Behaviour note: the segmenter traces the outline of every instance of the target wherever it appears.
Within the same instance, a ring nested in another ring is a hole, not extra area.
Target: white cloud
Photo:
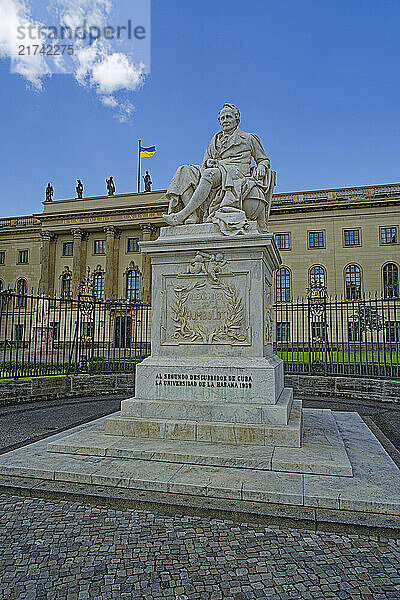
[[[114,97],[112,96],[102,96],[100,99],[102,103],[106,106],[113,108],[114,108],[118,107],[118,103]]]
[[[111,94],[117,91],[125,89],[133,91],[137,89],[141,84],[143,80],[143,72],[144,66],[140,65],[137,67],[131,63],[125,55],[121,53],[114,53],[110,55],[102,56],[100,61],[95,62],[92,66],[92,74],[91,79],[93,86],[94,84],[100,94]]]
[[[132,116],[135,109],[134,105],[127,101],[117,101],[115,97],[110,95],[111,96],[101,96],[100,99],[103,105],[112,108],[119,110],[116,114],[118,119],[121,123],[128,122]]]
[[[78,39],[74,39],[74,54],[71,58],[72,73],[79,84],[96,92],[103,105],[115,110],[117,118],[122,122],[129,121],[134,111],[134,107],[128,100],[118,98],[122,94],[137,90],[144,82],[145,67],[143,63],[135,65],[124,52],[114,52],[108,40],[102,38],[89,45]],[[59,72],[63,70],[62,60],[58,57],[50,59],[39,54],[35,56],[18,56],[18,46],[21,42],[17,37],[17,29],[20,25],[27,27],[31,24],[44,27],[42,23],[33,19],[29,8],[32,4],[32,0],[0,0],[0,58],[11,58],[12,71],[20,74],[37,90],[43,90],[43,79],[51,73],[51,59],[58,68]],[[85,22],[89,25],[94,24],[99,28],[106,27],[108,20],[108,16],[113,6],[113,0],[50,0],[50,11],[57,16],[60,26],[70,27],[73,31]]]
[[[0,58],[11,58],[12,72],[19,73],[38,91],[42,89],[43,85],[42,81],[45,76],[50,75],[51,72],[42,55],[39,54],[27,56],[19,55],[18,52],[21,41],[18,37],[18,27],[26,28],[31,25],[39,26],[41,23],[33,19],[28,8],[23,0],[0,0]]]

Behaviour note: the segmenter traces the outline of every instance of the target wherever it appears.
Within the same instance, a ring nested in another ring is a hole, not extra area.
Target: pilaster
[[[54,291],[55,263],[57,234],[51,232],[43,229],[40,234],[42,239],[40,254],[41,266],[41,272],[39,284],[39,294],[43,294],[47,296],[52,295]]]
[[[151,260],[149,255],[142,253],[142,270],[141,268],[142,275],[140,283],[140,298],[142,302],[147,303],[151,302],[152,279]],[[145,242],[151,241],[152,235],[156,230],[155,226],[150,224],[141,224],[140,227],[142,231],[142,241]]]
[[[107,226],[103,228],[106,235],[106,260],[105,283],[105,297],[110,299],[118,296],[118,270],[119,248],[119,241],[121,233],[121,230],[113,226]]]
[[[71,229],[74,245],[73,254],[72,283],[73,296],[76,297],[78,293],[80,284],[85,274],[86,268],[86,260],[87,246],[86,241],[88,237],[88,233],[80,228]]]

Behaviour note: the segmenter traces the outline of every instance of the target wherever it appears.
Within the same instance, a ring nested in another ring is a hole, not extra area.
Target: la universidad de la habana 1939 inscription
[[[252,388],[252,377],[249,375],[222,375],[200,374],[189,374],[167,373],[157,373],[155,384],[162,386],[176,386],[199,387],[232,388]]]

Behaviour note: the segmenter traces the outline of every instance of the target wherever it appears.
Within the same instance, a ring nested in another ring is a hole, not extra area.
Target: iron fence
[[[136,364],[151,353],[151,305],[124,300],[100,300],[91,295],[79,295],[76,299],[48,298],[30,294],[18,294],[13,291],[2,291],[0,295],[0,379],[87,373],[134,373]],[[307,299],[276,303],[274,307],[274,352],[283,359],[286,373],[293,373],[400,378],[400,298],[364,298],[350,301],[336,298],[331,299],[315,290]]]
[[[106,301],[97,299],[93,296],[80,295],[75,299],[50,298],[7,291],[0,293],[0,379],[58,375],[67,375],[81,373],[133,373],[137,362],[150,354],[150,317],[151,309],[149,305],[121,300]]]
[[[300,299],[285,303],[279,303],[274,306],[275,325],[274,352],[283,359],[286,373],[293,373],[394,378],[400,378],[400,298],[362,298],[351,300],[336,298],[328,298],[316,288],[307,299]]]

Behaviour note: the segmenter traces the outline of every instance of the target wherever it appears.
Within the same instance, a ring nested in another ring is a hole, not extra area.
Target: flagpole
[[[141,141],[139,138],[138,143],[138,170],[137,189],[137,193],[141,192],[140,191],[140,184],[141,170],[140,157],[140,153]]]

